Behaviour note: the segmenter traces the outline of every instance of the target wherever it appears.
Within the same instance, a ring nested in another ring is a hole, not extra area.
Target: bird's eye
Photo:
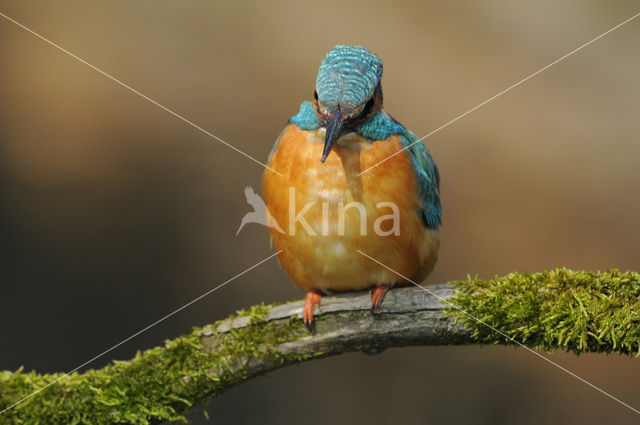
[[[318,95],[317,91],[314,91],[314,95],[313,95],[315,100],[318,101]]]
[[[367,103],[364,108],[362,114],[364,115],[368,115],[371,111],[375,103],[375,99],[373,96]]]

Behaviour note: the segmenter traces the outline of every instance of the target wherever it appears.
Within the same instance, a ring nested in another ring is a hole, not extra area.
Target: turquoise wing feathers
[[[420,201],[419,216],[427,228],[438,228],[441,224],[441,219],[442,211],[439,190],[440,178],[438,169],[436,163],[427,147],[410,131],[406,130],[401,136],[404,144],[411,156],[416,174],[416,178],[418,185],[418,194]]]

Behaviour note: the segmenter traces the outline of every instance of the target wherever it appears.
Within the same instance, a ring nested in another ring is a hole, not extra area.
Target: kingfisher
[[[383,109],[382,75],[383,65],[379,57],[361,46],[338,45],[329,51],[319,67],[312,101],[304,101],[278,137],[270,154],[263,178],[263,196],[269,215],[284,231],[269,226],[270,236],[281,266],[295,284],[306,291],[303,315],[304,324],[312,331],[314,324],[314,311],[325,294],[349,291],[371,290],[371,313],[380,306],[387,290],[395,286],[407,286],[425,279],[435,265],[440,241],[441,210],[438,169],[430,151],[418,138]]]

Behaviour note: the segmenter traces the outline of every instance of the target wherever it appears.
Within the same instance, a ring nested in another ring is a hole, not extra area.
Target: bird
[[[323,295],[350,291],[371,290],[371,313],[378,310],[388,290],[396,286],[407,286],[425,279],[435,266],[439,247],[442,210],[440,199],[440,175],[432,154],[421,141],[383,108],[382,75],[383,65],[380,57],[361,46],[337,45],[326,54],[319,67],[313,99],[304,101],[278,137],[269,155],[263,177],[262,194],[268,210],[283,227],[282,233],[269,229],[271,243],[278,252],[277,260],[294,284],[306,291],[302,317],[306,327],[313,331],[315,309],[320,307]]]
[[[254,190],[251,186],[247,186],[244,191],[246,200],[249,205],[253,207],[253,211],[246,213],[243,217],[240,225],[236,233],[236,237],[247,223],[255,223],[264,225],[274,229],[276,232],[285,233],[270,213],[266,206],[264,201],[260,196],[256,194]]]

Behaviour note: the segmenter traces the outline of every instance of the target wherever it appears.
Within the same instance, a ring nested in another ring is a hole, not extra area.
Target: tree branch
[[[535,348],[632,354],[640,351],[640,276],[633,272],[621,273],[615,270],[596,274],[563,270],[533,274],[513,274],[488,280],[476,279],[426,287],[429,292],[417,287],[394,289],[387,294],[379,311],[374,316],[370,312],[370,294],[363,292],[324,297],[316,315],[316,332],[312,336],[300,321],[303,304],[301,300],[274,306],[256,306],[229,319],[195,330],[191,333],[136,355],[132,360],[114,363],[101,369],[64,377],[44,390],[0,415],[1,423],[29,423],[37,418],[43,424],[142,424],[181,419],[184,412],[235,385],[258,375],[299,362],[354,351],[376,353],[390,347],[484,343],[496,344],[512,342],[471,317],[479,319],[518,341]],[[15,372],[0,372],[0,411],[64,375],[45,375],[19,370]],[[452,308],[449,302],[470,314]]]

